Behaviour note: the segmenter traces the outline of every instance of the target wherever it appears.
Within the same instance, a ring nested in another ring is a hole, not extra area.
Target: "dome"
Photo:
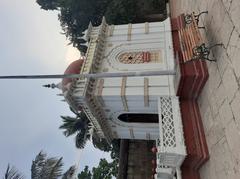
[[[84,60],[82,59],[78,59],[80,60],[73,61],[67,68],[64,73],[65,74],[76,74],[80,73],[81,67],[83,63]],[[73,81],[72,80],[71,78],[63,78],[62,81],[63,91],[67,90],[65,89],[65,85],[66,86]]]

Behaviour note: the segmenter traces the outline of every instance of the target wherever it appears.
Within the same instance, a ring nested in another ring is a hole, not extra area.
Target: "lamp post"
[[[111,73],[100,73],[82,74],[63,74],[45,75],[20,75],[4,76],[0,76],[0,79],[44,79],[69,78],[105,78],[124,77],[128,77],[153,76],[170,75],[174,75],[176,74],[175,70],[162,70],[160,71],[142,71],[136,72],[138,71],[133,72],[129,72]]]

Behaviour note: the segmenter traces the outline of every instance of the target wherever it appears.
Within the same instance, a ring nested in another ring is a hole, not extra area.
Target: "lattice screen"
[[[162,97],[160,98],[161,102],[161,111],[162,121],[163,143],[164,147],[176,147],[176,143],[175,130],[174,124],[173,113],[172,102],[170,97]]]
[[[172,176],[173,172],[176,168],[180,168],[181,165],[186,155],[186,150],[184,142],[183,133],[182,123],[178,98],[177,96],[167,96],[165,97],[159,97],[158,101],[159,121],[159,127],[160,137],[156,141],[156,145],[158,149],[157,156],[157,166],[159,175],[165,175]]]

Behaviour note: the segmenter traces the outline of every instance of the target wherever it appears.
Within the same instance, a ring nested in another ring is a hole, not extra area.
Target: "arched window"
[[[118,58],[119,62],[123,63],[124,64],[134,64],[151,63],[159,63],[161,62],[161,58],[160,51],[146,51],[142,52],[142,51],[140,52],[126,52],[121,54]]]
[[[119,114],[118,119],[124,122],[135,123],[158,123],[159,119],[158,121],[158,114],[154,114],[140,113],[141,114],[137,113],[124,113],[120,115]]]

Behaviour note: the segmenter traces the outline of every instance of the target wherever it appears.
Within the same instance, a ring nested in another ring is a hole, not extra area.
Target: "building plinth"
[[[185,26],[183,15],[178,17],[171,20],[175,55],[179,68],[181,74],[178,87],[177,94],[180,98],[180,105],[182,117],[183,126],[185,142],[187,151],[187,156],[181,168],[182,172],[182,179],[200,179],[199,170],[202,165],[209,159],[209,154],[203,127],[198,105],[197,101],[198,97],[208,78],[208,71],[207,66],[205,61],[201,60],[197,60],[183,63],[183,58],[180,46],[179,33],[178,35],[179,29],[184,28]]]

